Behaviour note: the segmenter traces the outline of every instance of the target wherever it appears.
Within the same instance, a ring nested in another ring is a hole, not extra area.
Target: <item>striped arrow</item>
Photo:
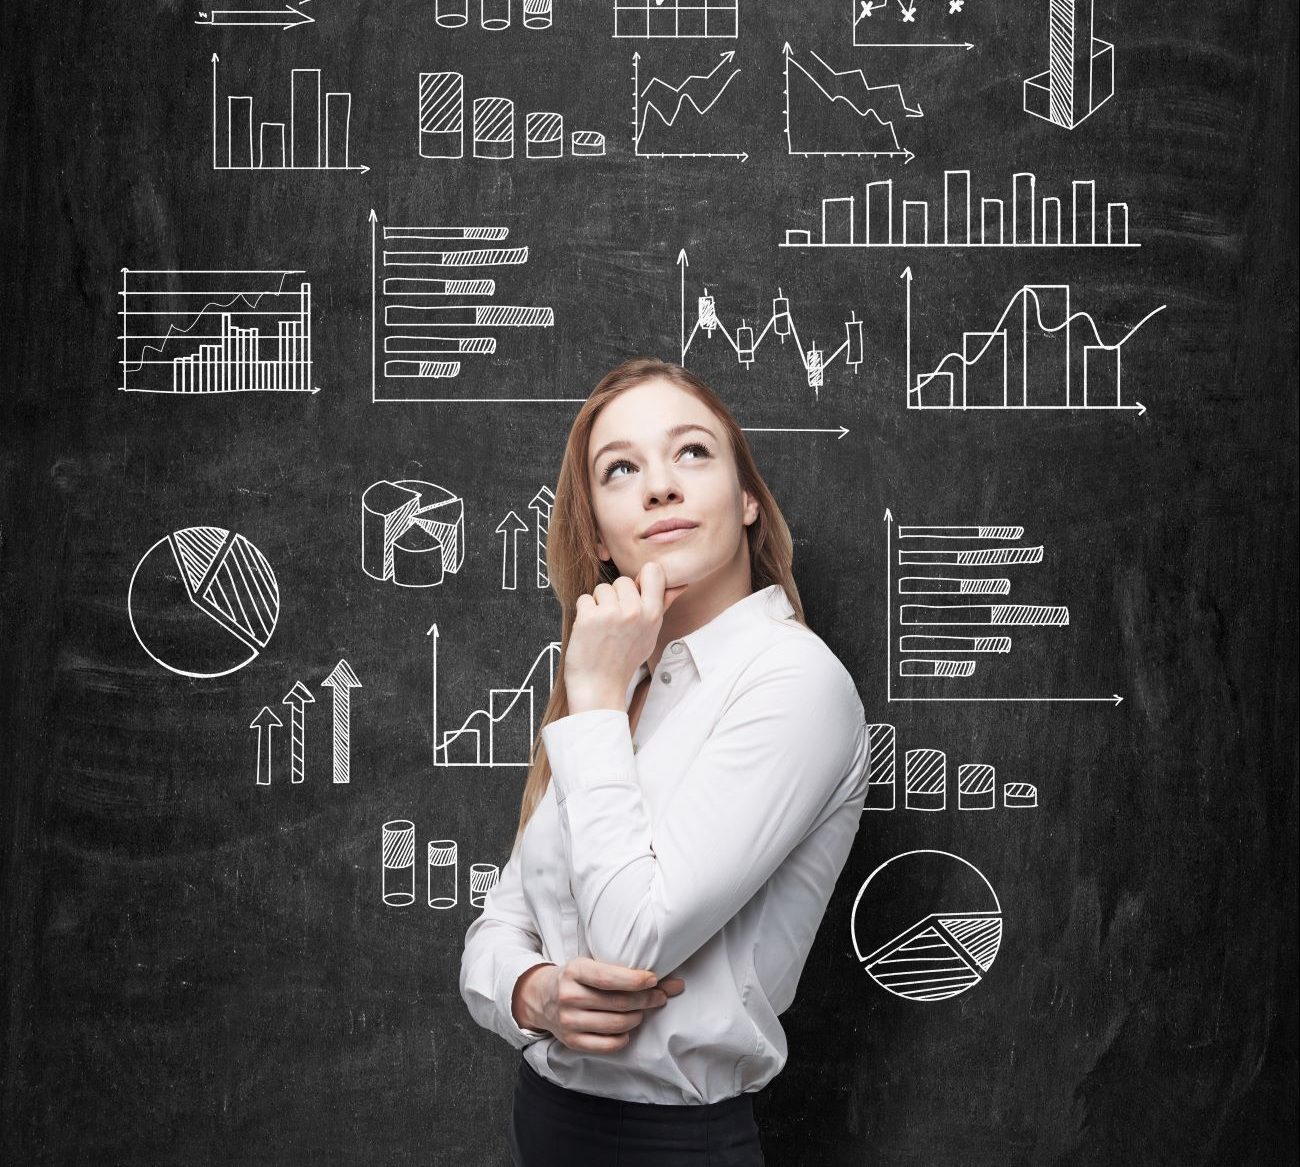
[[[291,708],[291,783],[296,784],[302,783],[304,779],[304,705],[315,701],[312,693],[298,680],[281,701]]]
[[[361,687],[361,683],[346,660],[340,660],[328,677],[322,682],[322,686],[333,689],[333,781],[336,785],[350,783],[350,693],[353,688]]]

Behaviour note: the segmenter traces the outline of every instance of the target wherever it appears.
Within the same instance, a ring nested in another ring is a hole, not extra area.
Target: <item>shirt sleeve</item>
[[[551,1034],[522,1027],[514,1019],[512,1007],[513,991],[518,978],[532,967],[550,962],[542,955],[542,944],[523,894],[518,847],[500,874],[498,881],[487,894],[483,911],[467,930],[461,963],[459,988],[473,1019],[480,1025],[497,1033],[513,1046],[519,1049]]]
[[[852,679],[822,645],[788,640],[761,654],[740,679],[734,694],[652,829],[640,787],[627,714],[616,710],[591,710],[554,720],[542,730],[555,788],[575,899],[594,958],[668,975],[712,937],[759,889],[824,814],[862,790],[859,779],[866,767],[865,716]]]

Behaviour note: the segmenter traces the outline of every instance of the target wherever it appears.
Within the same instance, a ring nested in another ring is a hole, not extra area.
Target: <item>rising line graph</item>
[[[683,116],[689,108],[699,120],[711,112],[741,70],[731,65],[736,53],[732,50],[721,53],[717,63],[707,73],[692,73],[676,85],[654,75],[642,86],[640,80],[640,53],[633,53],[633,130],[634,152],[637,156],[652,158],[690,158],[703,157],[747,159],[748,153],[695,150],[646,149],[643,145],[648,128],[653,142],[659,132],[666,137],[671,130],[685,128]],[[692,129],[699,124],[694,118],[689,121]]]

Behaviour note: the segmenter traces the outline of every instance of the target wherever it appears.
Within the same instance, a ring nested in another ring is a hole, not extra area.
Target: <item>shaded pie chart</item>
[[[865,970],[879,986],[897,997],[924,1002],[946,1000],[968,990],[985,978],[997,956],[1002,936],[1002,913],[997,896],[985,877],[970,863],[956,855],[936,850],[918,850],[899,855],[878,867],[861,886],[852,908],[851,931],[854,949]]]
[[[211,678],[233,673],[254,659],[269,642],[279,614],[279,591],[274,572],[261,552],[243,536],[218,527],[202,526],[178,530],[155,543],[137,564],[128,589],[128,613],[135,636],[146,653],[161,666],[184,677]]]

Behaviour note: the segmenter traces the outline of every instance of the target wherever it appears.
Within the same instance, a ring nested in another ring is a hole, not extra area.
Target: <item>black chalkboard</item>
[[[797,539],[796,575],[809,620],[859,681],[880,764],[858,836],[785,1022],[791,1060],[756,1102],[769,1164],[1285,1163],[1296,1146],[1296,11],[1292,3],[892,0],[688,5],[687,0],[299,0],[48,5],[3,6],[4,363],[2,508],[4,1008],[0,1155],[6,1163],[501,1163],[517,1053],[472,1022],[456,989],[462,938],[514,835],[530,725],[492,715],[514,690],[544,683],[559,616],[540,558],[560,451],[577,403],[619,359],[644,352],[681,361],[716,387],[738,416]],[[959,994],[930,1001],[891,978],[889,956],[936,919],[971,973]]]

